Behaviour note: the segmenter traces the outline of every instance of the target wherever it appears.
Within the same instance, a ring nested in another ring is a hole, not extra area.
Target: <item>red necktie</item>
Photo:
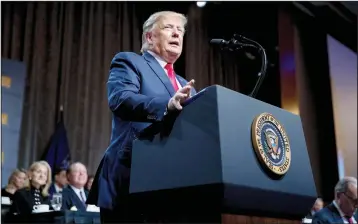
[[[178,84],[177,86],[176,78],[174,72],[173,65],[169,63],[165,66],[165,68],[167,71],[168,72],[168,76],[174,88],[175,92],[179,89]]]

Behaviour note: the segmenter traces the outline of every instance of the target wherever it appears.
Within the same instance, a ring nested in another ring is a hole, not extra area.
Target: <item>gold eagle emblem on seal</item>
[[[251,129],[251,134],[253,146],[256,155],[261,164],[274,174],[281,176],[287,173],[289,169],[291,162],[291,149],[289,139],[285,130],[283,126],[272,114],[268,113],[263,113],[254,118]]]

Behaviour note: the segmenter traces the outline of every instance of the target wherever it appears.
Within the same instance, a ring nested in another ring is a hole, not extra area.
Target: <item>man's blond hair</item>
[[[154,29],[158,23],[163,17],[170,16],[176,16],[180,17],[183,21],[183,26],[185,27],[187,23],[187,19],[186,16],[180,13],[175,12],[171,11],[161,11],[153,14],[147,19],[143,25],[142,42],[142,46],[141,51],[142,53],[147,50],[148,50],[150,46],[149,45],[147,41],[146,34]]]

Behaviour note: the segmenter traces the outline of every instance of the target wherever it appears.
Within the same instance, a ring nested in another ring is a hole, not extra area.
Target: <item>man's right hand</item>
[[[191,87],[192,89],[195,81],[193,79],[189,82],[183,87],[177,91],[173,97],[169,100],[168,105],[168,110],[182,110],[181,102],[182,104],[183,102],[191,97]]]

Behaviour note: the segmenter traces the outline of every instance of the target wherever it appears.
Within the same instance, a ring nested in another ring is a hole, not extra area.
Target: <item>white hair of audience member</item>
[[[153,14],[147,19],[143,25],[142,41],[142,45],[141,52],[143,52],[149,49],[149,45],[147,42],[146,34],[154,29],[160,20],[162,18],[166,16],[179,16],[183,21],[183,26],[185,27],[187,23],[187,19],[185,16],[185,15],[171,11],[161,11]]]
[[[356,186],[357,186],[357,179],[354,177],[345,177],[341,179],[340,179],[336,185],[335,188],[335,193],[345,193],[347,191],[348,187],[350,184]]]

